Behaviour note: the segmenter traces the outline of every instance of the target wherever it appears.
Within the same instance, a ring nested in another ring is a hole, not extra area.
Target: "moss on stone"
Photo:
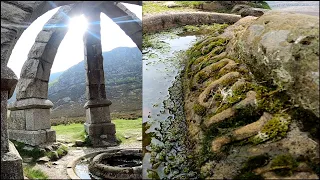
[[[286,114],[276,114],[275,116],[264,125],[261,131],[262,133],[266,133],[269,137],[269,139],[280,139],[286,136],[286,134],[289,128],[290,120],[288,115]]]
[[[277,175],[284,176],[290,176],[295,169],[298,165],[297,161],[289,154],[282,154],[284,155],[279,155],[272,159],[271,164],[270,166]]]
[[[201,105],[196,103],[195,105],[194,103],[193,109],[195,113],[201,116],[204,116],[206,112],[206,108],[205,107]]]
[[[196,82],[199,84],[203,83],[206,79],[207,80],[209,76],[206,72],[201,71],[194,77],[196,78]]]

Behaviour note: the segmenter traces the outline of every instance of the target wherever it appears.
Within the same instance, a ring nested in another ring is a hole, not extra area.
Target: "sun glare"
[[[85,17],[83,16],[85,15],[80,15],[82,16],[75,17],[70,20],[69,27],[69,31],[76,31],[80,33],[80,32],[84,32],[87,28],[88,27],[88,23]]]

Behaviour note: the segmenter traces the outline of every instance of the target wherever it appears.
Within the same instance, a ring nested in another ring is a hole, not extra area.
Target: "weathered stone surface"
[[[109,135],[115,134],[116,133],[115,126],[113,123],[107,123],[91,124],[85,123],[85,128],[89,136],[95,136],[99,137],[104,134]]]
[[[91,142],[94,147],[111,146],[116,146],[116,139],[115,132],[116,134],[115,125],[112,123],[108,123],[92,124],[84,123],[85,129],[89,136]]]
[[[162,14],[146,17],[143,20],[143,32],[149,32],[149,33],[158,31],[175,27],[187,25],[209,24],[214,23],[224,23],[231,24],[236,22],[241,18],[239,15],[227,14],[218,13],[200,12],[177,12],[179,13],[174,13]]]
[[[44,30],[40,31],[35,40],[35,42],[40,42],[44,43],[49,42],[50,39],[52,35],[55,31],[51,29],[47,29],[50,31],[46,31]]]
[[[275,84],[287,91],[294,101],[302,107],[311,111],[319,118],[319,17],[299,14],[270,11],[248,25],[248,28],[244,28],[244,31],[239,31],[237,38],[232,39],[228,45],[230,49],[234,49],[234,51],[229,51],[229,56],[238,57],[246,63],[252,72],[259,81],[264,81]]]
[[[26,120],[25,111],[23,110],[17,110],[15,111],[11,111],[10,114],[10,119],[8,119],[8,127],[9,129],[20,130],[25,130],[26,126]]]
[[[173,1],[170,1],[163,4],[163,5],[169,8],[181,7],[182,6],[178,4]]]
[[[34,79],[20,78],[17,87],[17,100],[30,98],[34,98],[47,99],[48,95],[48,82],[43,81],[38,79]]]
[[[95,84],[99,85],[101,84],[105,84],[105,81],[103,68],[97,70],[92,68],[89,72],[87,72],[86,80],[86,84],[89,85]],[[103,67],[103,64],[100,65]]]
[[[240,17],[252,16],[259,17],[261,16],[269,10],[258,8],[243,8],[245,9],[241,9],[239,12],[239,14],[242,16]]]
[[[76,146],[79,147],[83,146],[84,142],[81,140],[76,140],[75,143]]]
[[[28,59],[24,64],[22,68],[20,77],[32,79],[30,78],[36,78],[45,81],[49,81],[50,73],[52,65],[52,64],[47,62],[43,60],[37,59]]]
[[[8,91],[8,98],[10,98],[11,97],[13,93],[15,88],[18,81],[17,77],[13,71],[9,68],[6,66],[2,66],[1,64],[1,91]]]
[[[244,4],[238,4],[236,5],[232,8],[231,13],[234,13],[239,14],[240,10],[244,9],[251,8],[251,6]]]
[[[44,130],[33,131],[19,130],[10,130],[10,128],[8,131],[9,135],[9,139],[15,140],[34,146],[39,145],[45,143],[47,138],[46,137],[46,131]]]
[[[36,108],[45,109],[51,109],[49,108],[53,107],[53,103],[50,100],[46,99],[33,98],[29,98],[27,99],[22,99],[14,102],[10,104],[9,104],[8,108],[9,110],[26,109]]]
[[[106,95],[105,84],[91,84],[88,86],[86,86],[86,96],[88,100],[106,99]]]
[[[37,130],[46,129],[50,129],[51,126],[50,121],[50,109],[27,109],[25,110],[26,118],[26,130]]]
[[[51,129],[47,129],[45,130],[46,132],[46,141],[47,143],[56,142],[56,131],[55,131]]]
[[[36,42],[32,47],[28,55],[28,59],[34,58],[35,59],[42,59],[47,61],[51,63],[48,59],[54,59],[55,55],[57,52],[57,48],[52,46],[50,43],[48,43]]]
[[[7,129],[7,104],[8,92],[6,91],[2,91],[1,89],[1,157],[3,152],[8,152],[9,150],[8,138]]]
[[[1,27],[1,45],[5,43],[7,44],[11,44],[10,43],[15,37],[17,33],[15,30],[5,28]]]
[[[17,7],[18,7],[26,11],[31,12],[39,5],[43,3],[43,1],[7,1],[6,3],[14,5]]]
[[[2,1],[1,4],[1,19],[5,19],[11,22],[18,23],[23,22],[25,17],[31,14],[29,13],[31,12],[27,12],[20,8],[14,5],[9,4]]]
[[[102,123],[107,122],[111,122],[109,106],[105,106],[103,107],[94,107],[86,109],[86,122],[90,124]]]
[[[23,174],[22,159],[19,154],[15,147],[14,147],[13,143],[10,142],[9,145],[9,152],[3,154],[1,150],[1,179],[23,179]],[[1,149],[2,151],[2,146]]]

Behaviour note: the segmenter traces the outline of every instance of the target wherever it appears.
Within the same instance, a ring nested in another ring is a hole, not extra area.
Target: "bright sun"
[[[74,31],[76,33],[82,33],[87,29],[88,23],[85,17],[83,16],[85,15],[80,15],[82,16],[75,17],[70,20],[69,27],[69,31]]]

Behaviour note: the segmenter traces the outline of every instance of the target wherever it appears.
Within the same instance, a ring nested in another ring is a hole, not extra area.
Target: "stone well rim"
[[[70,162],[68,163],[67,168],[67,172],[68,178],[73,179],[81,179],[75,172],[75,167],[80,160],[84,158],[87,158],[98,155],[98,154],[111,152],[115,151],[126,150],[141,150],[141,148],[111,148],[109,149],[108,149],[100,151],[89,153],[82,156],[76,158]]]

